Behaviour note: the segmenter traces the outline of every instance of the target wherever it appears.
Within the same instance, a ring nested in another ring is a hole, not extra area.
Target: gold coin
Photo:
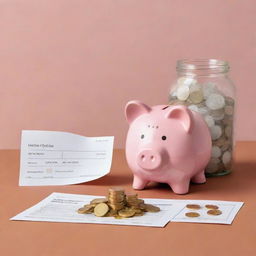
[[[124,201],[124,198],[112,198],[108,197],[108,201],[111,202],[115,202],[120,203]]]
[[[208,209],[215,209],[215,210],[220,208],[216,205],[206,205],[204,206]]]
[[[89,205],[84,205],[84,207],[89,206],[94,207],[98,204],[94,203],[92,204],[91,202]]]
[[[195,212],[187,212],[185,215],[188,217],[198,217],[201,215],[199,213]]]
[[[109,189],[109,193],[124,193],[124,189],[120,187],[113,187]]]
[[[94,204],[105,203],[108,201],[106,198],[95,198],[97,199],[93,199],[90,203],[90,204]]]
[[[80,208],[76,211],[81,214],[87,213],[86,212],[86,210],[83,206],[82,208]]]
[[[99,217],[101,217],[105,215],[109,210],[109,206],[105,203],[99,203],[94,209],[94,214]]]
[[[191,209],[197,210],[201,208],[200,205],[196,204],[188,204],[187,203],[186,208]]]
[[[118,215],[117,216],[116,214],[115,219],[123,219],[125,217],[122,217]]]
[[[132,198],[136,198],[139,196],[135,193],[127,193],[126,196],[126,198],[130,199],[130,198],[134,199]]]
[[[143,211],[146,211],[146,204],[142,203],[143,204],[139,204],[139,208]]]
[[[85,205],[84,207],[80,208],[79,208],[77,212],[81,214],[91,213],[92,212],[94,207],[90,205]]]
[[[132,207],[130,208],[134,209],[136,214],[139,214],[143,212],[141,209]]]
[[[123,194],[109,194],[108,197],[108,199],[117,200],[124,200],[125,199],[125,195]]]
[[[133,203],[127,202],[127,205],[131,207],[139,208],[139,203]]]
[[[125,200],[125,196],[123,195],[118,196],[108,195],[108,199],[114,201],[120,201]]]
[[[110,209],[105,216],[106,217],[113,217],[117,215],[117,210]]]
[[[141,213],[137,213],[133,216],[142,216],[146,213],[142,212]]]
[[[120,216],[126,218],[134,216],[136,212],[134,209],[130,208],[126,208],[124,209],[119,211],[118,214]]]
[[[124,208],[124,204],[119,205],[121,204],[112,204],[108,203],[109,207],[114,210],[120,210]]]
[[[208,210],[207,213],[207,214],[217,216],[217,215],[221,215],[222,213],[220,210],[216,209],[210,209],[212,210]]]
[[[149,204],[145,204],[145,208],[147,212],[159,212],[160,210],[160,208],[156,206]]]

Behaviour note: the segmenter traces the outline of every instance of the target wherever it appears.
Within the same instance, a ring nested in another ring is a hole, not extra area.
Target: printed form
[[[160,211],[155,213],[147,212],[142,216],[138,216],[130,218],[121,219],[117,219],[113,217],[97,217],[93,214],[80,214],[76,211],[86,204],[90,204],[91,200],[99,197],[99,196],[58,193],[53,193],[35,205],[13,217],[9,220],[34,221],[59,222],[84,223],[107,224],[124,225],[143,226],[164,227],[169,221],[174,222],[214,223],[215,224],[231,224],[244,202],[221,201],[213,200],[186,200],[164,199],[160,199],[144,198],[145,203],[154,205],[159,207]],[[202,208],[199,210],[192,210],[200,213],[200,217],[192,218],[186,217],[186,212],[192,211],[185,206],[192,203],[193,204],[199,204]],[[204,206],[208,204],[217,204],[222,213],[220,216],[211,216],[207,214],[207,210]]]
[[[66,132],[50,131],[24,130],[21,136],[20,176],[19,181],[19,186],[32,186],[55,185],[64,185],[81,183],[99,178],[109,173],[111,167],[113,150],[113,145],[114,137],[86,137]]]
[[[169,200],[165,199],[144,199],[146,203],[152,204],[159,207],[161,209],[159,212],[153,213],[148,212],[143,216],[138,216],[130,218],[122,219],[116,219],[113,217],[97,217],[93,214],[81,214],[77,213],[77,210],[87,204],[92,200],[100,196],[83,195],[60,193],[53,193],[37,204],[17,215],[10,220],[36,221],[59,222],[83,223],[106,224],[124,225],[141,226],[164,227],[173,217],[177,213],[182,210],[183,205],[175,205],[171,204]]]

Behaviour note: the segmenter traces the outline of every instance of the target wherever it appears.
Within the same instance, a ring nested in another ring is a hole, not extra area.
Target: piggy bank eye
[[[142,134],[141,137],[142,140],[144,138],[144,134]]]
[[[166,140],[168,138],[166,136],[162,136],[162,140]]]

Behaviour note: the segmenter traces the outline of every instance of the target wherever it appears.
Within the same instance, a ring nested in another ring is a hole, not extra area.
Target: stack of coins
[[[139,208],[140,204],[144,203],[144,200],[138,199],[138,195],[135,193],[129,193],[131,194],[126,194],[126,201],[128,206],[135,208]]]
[[[127,206],[135,210],[135,216],[141,216],[145,214],[143,213],[147,211],[146,207],[146,203],[145,205],[144,200],[138,198],[138,195],[135,193],[128,193],[130,194],[126,194],[126,202]]]
[[[125,194],[124,189],[120,188],[110,188],[109,190],[108,201],[108,205],[112,208],[110,209],[116,210],[120,210],[124,208],[125,204]]]
[[[156,212],[161,211],[159,207],[149,204],[145,204],[143,200],[138,198],[138,195],[134,193],[126,194],[125,193],[124,189],[120,188],[110,188],[107,198],[97,198],[93,200],[87,205],[77,210],[78,213],[83,214],[89,214],[94,213],[95,216],[100,217],[114,217],[118,219],[127,218],[135,216],[143,216],[147,212]]]
[[[186,105],[191,110],[199,113],[204,119],[209,128],[212,140],[212,152],[210,161],[206,169],[206,173],[208,176],[215,175],[222,175],[230,172],[232,162],[233,140],[233,128],[234,106],[234,99],[224,94],[220,91],[215,83],[207,83],[199,84],[195,79],[191,78],[182,77],[178,79],[176,87],[170,92],[169,105]]]

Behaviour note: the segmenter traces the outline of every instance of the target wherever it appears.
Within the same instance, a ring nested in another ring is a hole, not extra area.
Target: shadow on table
[[[256,162],[241,162],[239,163],[235,163],[234,170],[231,174],[224,176],[207,178],[207,182],[204,184],[195,184],[191,183],[190,186],[189,194],[208,193],[213,192],[217,194],[228,194],[232,193],[237,194],[243,192],[256,190]],[[82,184],[86,185],[111,186],[132,186],[133,177],[131,173],[126,175],[121,175],[112,173],[93,181],[87,182]],[[174,194],[168,184],[151,182],[147,186],[144,190],[157,190]]]
[[[241,162],[235,163],[232,173],[224,176],[214,177],[207,178],[206,186],[193,184],[190,189],[191,193],[196,192],[202,191],[209,192],[213,191],[219,194],[223,193],[224,194],[241,194],[245,193],[249,191],[251,192],[256,191],[256,158],[254,162]]]
[[[132,184],[132,176],[130,175],[125,176],[123,175],[113,174],[109,174],[107,175],[102,177],[96,180],[95,180],[88,182],[83,183],[81,184],[89,185],[108,186],[122,186]]]

